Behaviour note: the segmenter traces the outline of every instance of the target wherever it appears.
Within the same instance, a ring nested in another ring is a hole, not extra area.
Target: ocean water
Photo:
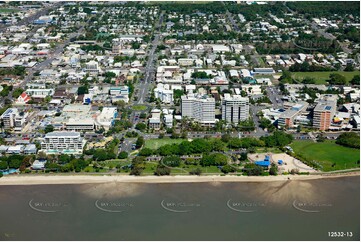
[[[360,240],[360,234],[360,185],[359,176],[303,181],[265,182],[252,183],[238,182],[222,183],[218,182],[200,183],[151,184],[131,183],[115,183],[72,185],[40,185],[18,186],[0,186],[0,240],[7,240],[279,240]]]

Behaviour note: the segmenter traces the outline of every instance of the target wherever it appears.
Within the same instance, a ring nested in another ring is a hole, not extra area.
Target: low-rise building
[[[116,107],[104,107],[102,110],[101,114],[97,117],[97,123],[101,126],[106,130],[109,130],[110,127],[114,125],[115,119],[116,118],[118,114],[117,109]]]
[[[29,95],[33,98],[44,98],[48,96],[52,96],[54,93],[54,89],[28,89],[27,88],[26,93]]]

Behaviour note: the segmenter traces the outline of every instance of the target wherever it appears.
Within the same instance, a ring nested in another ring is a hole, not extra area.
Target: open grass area
[[[153,162],[155,163],[146,162],[145,167],[145,169],[144,169],[142,174],[147,175],[153,175],[155,170],[157,166],[157,163]]]
[[[128,165],[132,163],[126,159],[116,159],[112,160],[104,161],[99,162],[99,164],[105,167],[113,167],[113,168],[117,166],[118,165],[119,165],[123,166]]]
[[[162,139],[150,139],[145,141],[145,147],[148,148],[153,149],[157,149],[162,146],[168,144],[172,144],[176,143],[177,144],[187,140],[183,139],[176,139],[164,138]]]
[[[202,172],[202,174],[210,174],[208,173],[220,174],[222,173],[218,167],[214,166],[205,167],[194,165],[185,165],[183,162],[181,166],[180,164],[180,167],[177,167],[171,168],[171,175],[189,175],[189,172],[197,168],[200,168]],[[146,162],[145,167],[145,168],[142,174],[147,175],[153,175],[158,163],[156,162]]]
[[[295,141],[290,145],[296,154],[301,155],[307,160],[311,161],[315,161],[319,163],[323,167],[322,171],[330,171],[347,169],[360,167],[357,163],[360,158],[360,149],[354,149],[338,145],[333,141],[327,141],[319,143],[315,143],[311,141]]]
[[[0,8],[0,13],[4,13],[17,12],[21,10],[6,8]]]
[[[256,153],[275,153],[273,154],[285,153],[278,148],[276,147],[259,147],[261,148],[256,148]]]
[[[359,75],[361,73],[358,71],[349,72],[339,71],[335,71],[333,72],[293,72],[292,75],[294,79],[302,80],[307,77],[314,78],[316,82],[316,84],[326,84],[326,82],[329,78],[330,74],[335,73],[341,74],[342,75],[346,77],[347,82],[349,82],[355,75]]]
[[[132,106],[132,109],[135,111],[143,111],[147,109],[147,106],[143,105],[136,105]]]

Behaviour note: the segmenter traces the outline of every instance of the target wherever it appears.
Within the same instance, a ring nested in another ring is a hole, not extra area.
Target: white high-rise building
[[[189,95],[187,96],[182,96],[181,99],[181,103],[182,117],[188,117],[192,118],[203,125],[214,125],[215,123],[215,99],[206,95],[200,97],[192,96],[194,95]]]
[[[46,134],[44,139],[41,144],[41,151],[46,153],[47,154],[82,154],[83,150],[84,145],[85,147],[86,140],[81,137],[79,132],[55,131],[57,132],[51,132]]]
[[[249,118],[249,98],[247,97],[243,97],[239,95],[235,95],[231,96],[230,94],[226,93],[222,101],[222,120],[226,120],[228,122],[234,123],[238,123],[239,121],[243,121]]]

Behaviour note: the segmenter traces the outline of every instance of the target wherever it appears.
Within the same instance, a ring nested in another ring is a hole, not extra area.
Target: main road
[[[163,13],[161,13],[159,19],[159,20],[155,27],[155,32],[154,39],[152,43],[152,46],[148,54],[148,59],[145,70],[144,80],[141,80],[138,87],[139,91],[139,97],[137,101],[135,101],[135,104],[142,104],[146,101],[146,97],[150,90],[149,89],[152,80],[154,79],[155,69],[154,61],[156,61],[157,60],[153,58],[156,56],[155,52],[158,46],[161,39],[160,29],[162,25],[163,19]]]
[[[144,79],[139,81],[137,85],[137,100],[133,102],[133,105],[135,105],[147,103],[147,97],[151,90],[152,82],[154,81],[155,77],[155,73],[156,69],[155,64],[156,50],[161,40],[161,34],[160,30],[162,25],[163,19],[163,13],[161,13],[159,17],[159,21],[156,24],[154,30],[154,39],[153,39],[151,48],[148,52],[148,60],[145,68]],[[139,119],[140,111],[135,111],[137,112],[132,112],[131,119],[130,119],[134,124],[134,126],[138,123]]]

